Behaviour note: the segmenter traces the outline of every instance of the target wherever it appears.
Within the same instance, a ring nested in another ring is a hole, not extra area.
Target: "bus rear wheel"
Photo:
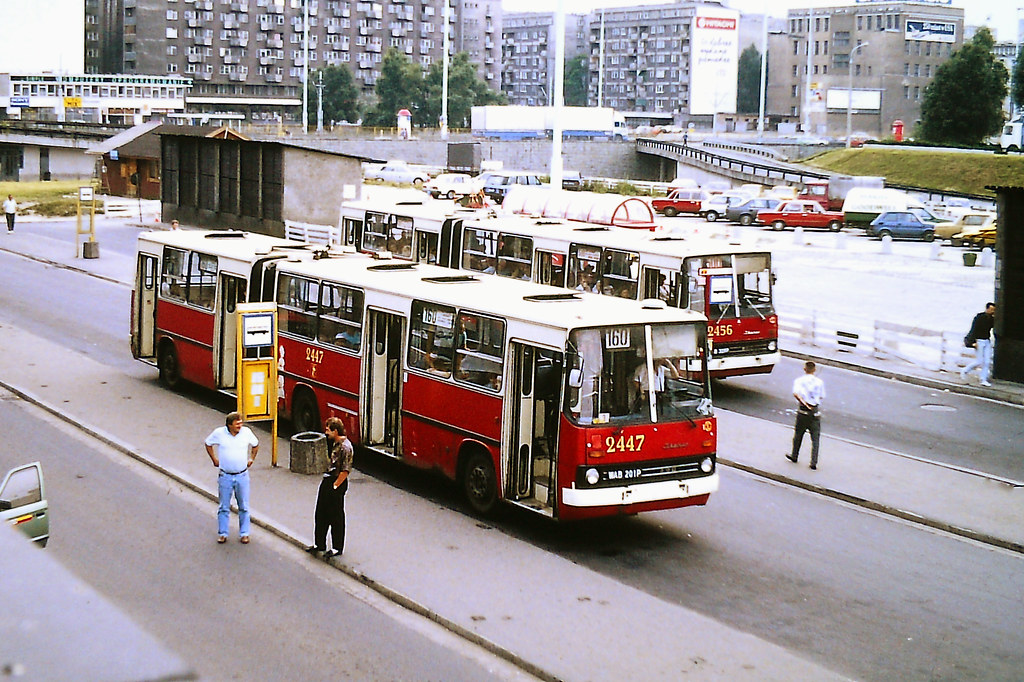
[[[173,343],[167,342],[161,345],[157,360],[157,364],[159,372],[159,379],[164,385],[173,390],[180,388],[182,382],[179,364],[176,351]]]
[[[488,514],[494,509],[497,499],[497,482],[494,468],[490,456],[480,452],[475,452],[469,456],[463,476],[463,488],[468,503],[475,512],[482,515]]]
[[[314,396],[307,390],[302,389],[294,393],[292,400],[291,421],[295,432],[321,431],[321,426],[319,412]]]

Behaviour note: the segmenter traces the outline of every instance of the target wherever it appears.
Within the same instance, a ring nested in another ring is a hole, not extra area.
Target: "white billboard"
[[[739,13],[733,10],[699,5],[691,26],[690,100],[689,113],[695,115],[711,115],[721,112],[733,113],[736,109],[739,44]]]
[[[956,24],[952,22],[942,22],[908,18],[905,23],[905,39],[910,40],[952,43],[956,43]]]
[[[852,110],[876,112],[880,111],[882,91],[877,89],[853,89],[852,94]],[[844,88],[830,88],[826,95],[826,105],[829,110],[847,110],[850,102],[849,95],[851,91]]]
[[[85,3],[81,0],[0,0],[0,68],[4,73],[19,74],[33,74],[45,71],[72,74],[83,74],[85,53]]]

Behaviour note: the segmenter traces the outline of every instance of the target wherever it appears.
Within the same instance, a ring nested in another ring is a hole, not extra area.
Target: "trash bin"
[[[973,252],[965,252],[962,254],[963,258],[963,262],[964,266],[969,267],[975,267],[977,260],[977,253]]]
[[[325,434],[313,431],[299,432],[291,437],[290,444],[289,468],[291,472],[303,474],[322,474],[328,469],[327,443]]]

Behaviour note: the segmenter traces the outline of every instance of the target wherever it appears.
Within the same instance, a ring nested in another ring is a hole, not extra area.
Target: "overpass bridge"
[[[706,141],[693,145],[650,138],[642,138],[635,141],[636,152],[642,157],[647,157],[644,165],[657,164],[660,177],[674,177],[680,165],[685,165],[697,179],[727,179],[737,184],[754,183],[769,186],[780,184],[791,185],[803,185],[807,180],[827,179],[836,174],[791,163],[784,154],[770,147],[725,141]],[[905,185],[887,182],[884,186],[907,192],[923,201],[941,202],[950,197],[967,198],[977,205],[995,208],[995,199],[989,196]]]

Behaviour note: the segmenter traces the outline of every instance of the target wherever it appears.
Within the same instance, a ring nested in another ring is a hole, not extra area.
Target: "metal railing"
[[[895,360],[927,370],[938,372],[956,372],[973,358],[973,351],[963,347],[962,333],[933,330],[890,322],[858,320],[847,315],[823,313],[819,311],[798,312],[794,311],[779,311],[780,347],[792,350],[820,349],[830,353],[845,353],[882,360]]]

